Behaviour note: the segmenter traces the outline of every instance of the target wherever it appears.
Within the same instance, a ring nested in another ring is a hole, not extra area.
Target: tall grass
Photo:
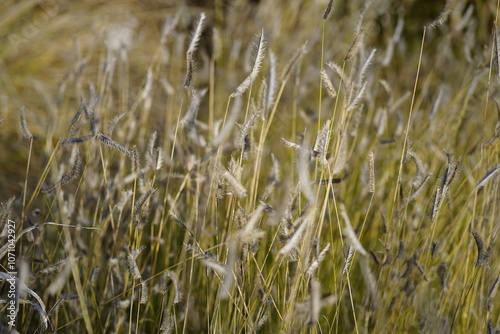
[[[201,6],[123,2],[118,4],[53,2],[38,6],[7,1],[1,12],[0,39],[7,46],[0,51],[1,151],[1,297],[1,332],[174,333],[415,333],[494,333],[500,329],[498,238],[500,215],[500,118],[497,1],[447,1],[441,5],[421,6],[415,1],[342,1],[237,2]],[[16,222],[17,312],[15,328],[7,324],[7,230],[9,220]]]

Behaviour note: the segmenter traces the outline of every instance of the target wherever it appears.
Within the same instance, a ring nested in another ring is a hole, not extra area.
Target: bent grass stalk
[[[426,33],[426,27],[424,27],[422,37],[420,50],[419,57],[412,96],[406,129],[401,155],[397,177],[392,205],[391,215],[388,220],[391,222],[394,214],[394,209],[396,206],[396,201],[398,196],[399,186],[401,182],[404,159],[406,154],[406,150],[412,117],[414,103],[416,95],[418,81],[419,81],[420,72],[420,68],[422,61],[424,45]]]

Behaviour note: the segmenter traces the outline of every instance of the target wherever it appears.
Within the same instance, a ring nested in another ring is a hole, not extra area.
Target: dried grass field
[[[499,0],[458,0],[436,1],[396,0],[309,1],[233,0],[137,1],[3,0],[0,11],[0,333],[500,333],[500,248],[497,239],[500,227],[500,57]]]

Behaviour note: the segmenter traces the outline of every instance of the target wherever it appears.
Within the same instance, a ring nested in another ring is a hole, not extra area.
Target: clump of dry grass
[[[226,8],[219,2],[204,8],[129,2],[107,4],[87,3],[50,4],[52,11],[8,1],[0,28],[2,74],[0,81],[2,160],[0,211],[0,260],[6,269],[9,234],[14,221],[18,290],[13,298],[18,306],[15,330],[22,332],[159,332],[163,333],[240,332],[284,333],[329,332],[494,332],[500,325],[496,300],[500,266],[495,242],[499,229],[498,92],[498,36],[483,27],[497,25],[488,2],[449,1],[427,12],[410,2],[401,3],[394,14],[391,1],[357,1],[346,3],[330,1],[320,3],[235,2]],[[8,272],[0,269],[2,291],[8,290]],[[8,330],[3,312],[1,332]],[[5,304],[12,298],[2,294],[0,301]]]

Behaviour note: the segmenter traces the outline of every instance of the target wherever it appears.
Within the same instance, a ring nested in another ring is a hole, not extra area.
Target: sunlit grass
[[[420,332],[459,333],[494,332],[500,328],[499,306],[496,302],[500,273],[497,244],[500,212],[499,189],[500,79],[495,1],[476,2],[475,6],[460,0],[423,10],[409,1],[398,4],[383,0],[336,3],[324,1],[249,4],[245,1],[202,7],[135,4],[46,3],[44,8],[7,2],[0,27],[0,38],[7,46],[0,51],[1,151],[1,238],[6,245],[8,220],[16,222],[16,256],[19,310],[14,330],[19,332],[158,333],[365,333]],[[7,247],[0,248],[3,308],[7,303]],[[7,316],[0,323],[7,330]]]

